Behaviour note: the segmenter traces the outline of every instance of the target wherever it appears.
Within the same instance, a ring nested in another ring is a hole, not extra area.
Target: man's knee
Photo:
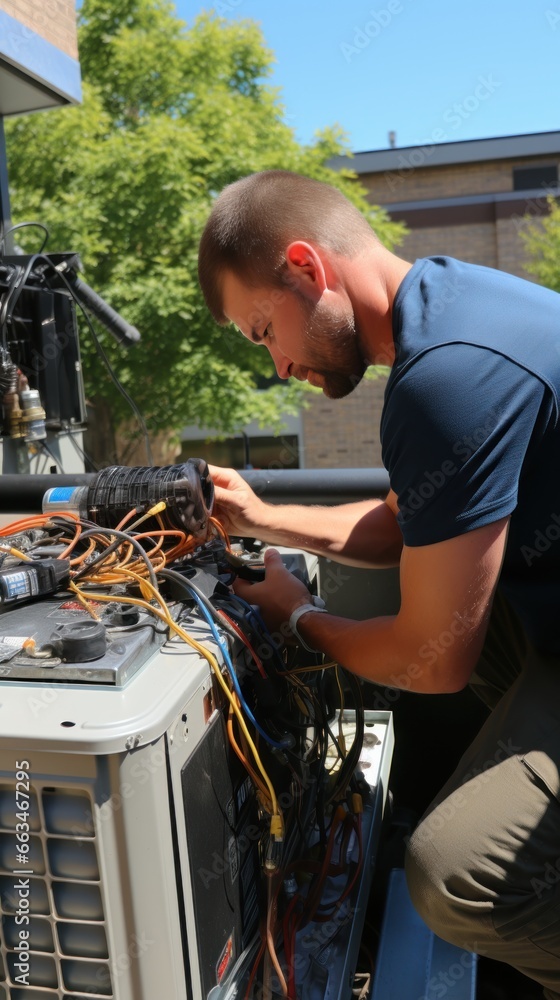
[[[472,863],[477,851],[475,844],[471,853],[460,832],[465,817],[460,813],[464,802],[460,788],[436,807],[420,822],[409,841],[405,863],[408,888],[414,906],[430,929],[446,940],[461,946],[465,944],[464,932],[466,924],[472,919],[474,936],[479,913],[477,907],[472,907],[472,903],[481,904],[485,894],[478,879],[473,877],[475,867]],[[454,931],[461,924],[461,931]]]
[[[433,864],[433,856],[434,842],[430,831],[421,823],[410,839],[405,858],[405,870],[409,892],[413,905],[424,921],[435,933],[439,933],[440,916],[441,910],[445,908],[446,896],[446,889],[440,873]]]

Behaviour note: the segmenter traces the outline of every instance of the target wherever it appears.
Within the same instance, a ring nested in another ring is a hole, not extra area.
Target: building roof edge
[[[327,164],[334,169],[351,169],[358,174],[415,169],[421,167],[440,166],[530,156],[560,154],[560,131],[544,132],[448,142],[431,142],[421,145],[357,152],[352,155],[344,155],[333,157]]]

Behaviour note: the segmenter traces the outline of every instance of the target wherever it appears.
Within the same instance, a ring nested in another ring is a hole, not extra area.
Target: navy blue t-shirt
[[[397,356],[387,384],[381,424],[382,454],[399,506],[398,519],[406,546],[419,546],[438,542],[512,515],[500,585],[520,617],[532,642],[540,649],[560,652],[560,305],[560,294],[504,273],[442,256],[417,260],[398,289],[393,308],[393,331]]]

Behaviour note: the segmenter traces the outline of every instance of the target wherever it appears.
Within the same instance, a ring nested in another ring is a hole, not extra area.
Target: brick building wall
[[[55,46],[67,55],[74,59],[78,59],[76,9],[75,0],[0,0],[0,9],[30,29]]]
[[[490,221],[452,223],[449,208],[449,221],[442,225],[415,225],[413,215],[408,221],[410,230],[398,251],[403,257],[412,260],[424,255],[445,254],[471,262],[504,270],[530,280],[535,280],[525,267],[526,259],[525,247],[519,236],[526,204],[520,201],[519,206],[513,205],[505,212],[505,217],[495,217]],[[360,178],[370,193],[369,198],[374,203],[396,206],[400,203],[425,202],[432,204],[447,199],[499,194],[504,195],[513,191],[513,170],[537,166],[540,158],[526,157],[483,163],[454,165],[449,167],[421,168],[366,175]],[[536,213],[530,199],[529,212],[533,219],[544,211],[545,191],[540,197],[531,201],[538,203]],[[546,164],[553,162],[547,157]],[[560,164],[560,155],[555,159]],[[399,216],[407,213],[404,209]]]
[[[442,254],[491,267],[497,267],[497,253],[495,225],[487,223],[483,223],[456,227],[432,227],[428,229],[412,229],[397,250],[398,255],[413,262],[417,258]]]
[[[534,166],[536,157],[526,157],[478,163],[464,163],[445,166],[430,166],[430,157],[425,155],[425,166],[405,166],[407,158],[402,156],[402,168],[360,175],[360,181],[369,191],[372,202],[380,205],[415,200],[426,200],[495,193],[503,193],[513,190],[512,174],[513,168]]]
[[[442,254],[499,269],[533,280],[525,269],[526,257],[520,231],[526,224],[526,211],[533,222],[546,212],[546,188],[527,192],[527,197],[514,191],[513,169],[560,165],[560,132],[537,137],[514,137],[470,143],[449,144],[448,152],[435,145],[408,150],[386,150],[363,154],[341,164],[357,171],[372,203],[384,206],[392,217],[405,222],[410,229],[397,253],[409,262],[421,257]],[[365,383],[346,400],[332,401],[317,396],[303,416],[303,458],[306,468],[323,467],[382,466],[379,427],[386,379]],[[503,155],[506,144],[516,150],[516,155]],[[495,155],[481,156],[485,149],[492,149]],[[530,148],[531,155],[524,155],[523,145]]]
[[[302,424],[303,452],[299,461],[307,468],[377,468],[382,466],[379,431],[386,377],[382,376],[375,380],[365,380],[346,398],[339,400],[330,400],[322,395],[313,395],[308,406],[302,413]]]

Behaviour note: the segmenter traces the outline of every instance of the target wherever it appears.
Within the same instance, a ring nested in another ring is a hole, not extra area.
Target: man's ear
[[[290,280],[289,284],[300,292],[316,302],[328,287],[326,263],[321,253],[309,243],[302,241],[293,241],[286,249],[286,261]]]

